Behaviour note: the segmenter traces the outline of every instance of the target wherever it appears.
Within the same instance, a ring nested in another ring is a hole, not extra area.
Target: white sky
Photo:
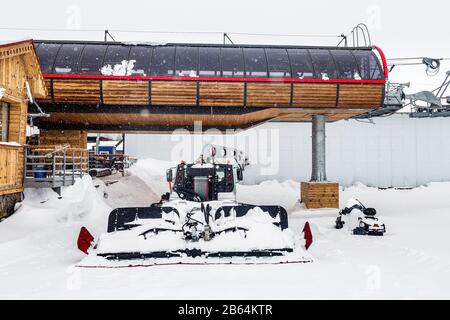
[[[41,39],[68,39],[103,40],[103,32],[75,32],[69,30],[104,29],[176,31],[272,33],[285,34],[317,34],[336,35],[337,38],[286,38],[262,36],[254,37],[238,35],[230,35],[235,43],[336,45],[339,40],[337,35],[349,32],[352,27],[362,21],[369,25],[372,37],[372,43],[381,47],[388,57],[408,57],[415,56],[450,57],[450,41],[446,38],[448,27],[449,2],[439,0],[415,1],[362,0],[332,1],[242,0],[215,1],[211,0],[138,1],[134,0],[119,1],[91,0],[23,1],[8,1],[2,4],[2,11],[7,12],[0,21],[0,28],[48,28],[67,29],[61,32],[29,31],[12,31],[0,29],[0,41],[28,38]],[[111,32],[117,41],[195,42],[222,42],[221,35],[152,34]],[[393,81],[412,81],[412,90],[432,89],[439,84],[445,75],[445,71],[450,69],[450,63],[445,62],[438,77],[427,78],[423,66],[415,67],[399,67],[390,75]]]

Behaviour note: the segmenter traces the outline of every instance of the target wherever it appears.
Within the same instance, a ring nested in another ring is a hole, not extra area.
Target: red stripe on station
[[[102,75],[80,74],[43,74],[44,78],[53,79],[81,79],[104,80],[143,80],[147,81],[151,80],[160,81],[198,81],[221,82],[245,82],[288,83],[336,83],[359,84],[385,84],[387,80],[364,80],[342,79],[332,79],[328,80],[318,79],[282,78],[263,78],[241,77],[205,77],[175,76],[116,76]]]
[[[380,47],[374,46],[374,49],[378,51],[379,54],[382,61],[383,65],[385,80],[387,81],[389,77],[389,71],[387,63],[387,60],[385,55],[383,51]]]

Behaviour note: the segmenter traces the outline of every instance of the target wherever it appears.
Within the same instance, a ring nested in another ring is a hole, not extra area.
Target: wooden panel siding
[[[244,105],[244,83],[218,82],[200,82],[200,106],[223,106],[240,107]]]
[[[25,101],[21,103],[11,103],[10,106],[9,117],[8,140],[11,142],[15,142],[21,144],[25,144],[26,142],[27,113],[28,105]]]
[[[82,104],[100,104],[100,80],[53,80],[53,90],[55,102],[65,103]]]
[[[125,105],[149,105],[149,81],[138,81],[116,80],[104,80],[103,83],[103,100],[104,104]]]
[[[377,108],[379,107],[383,97],[384,86],[380,85],[357,85],[341,84],[339,90],[339,100],[338,107],[366,107]]]
[[[291,84],[281,83],[247,83],[247,106],[254,107],[290,107],[291,91]]]
[[[38,102],[43,102],[47,103],[52,102],[51,91],[51,80],[49,79],[45,79],[44,81],[47,92],[47,94],[46,96],[36,100],[40,101]]]
[[[0,195],[10,194],[22,191],[23,167],[23,147],[19,146],[15,146],[7,145],[0,143]]]
[[[78,148],[87,149],[87,131],[75,130],[40,130],[40,145],[52,146],[69,144],[73,148]]]
[[[299,83],[294,84],[293,97],[293,107],[336,107],[337,85],[335,84],[319,84]]]
[[[25,70],[22,66],[21,60],[16,57],[15,58],[5,59],[0,59],[0,86],[6,90],[6,94],[17,97],[22,97],[25,93],[25,86],[24,81],[26,78],[26,74]]]
[[[194,81],[153,81],[151,89],[152,94],[151,99],[151,103],[154,105],[160,105],[183,106],[196,106],[197,102],[197,83]]]

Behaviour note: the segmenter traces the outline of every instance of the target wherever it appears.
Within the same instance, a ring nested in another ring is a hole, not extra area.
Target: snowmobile
[[[288,218],[286,210],[280,206],[261,206],[236,202],[236,184],[243,179],[243,172],[248,163],[242,152],[232,149],[210,145],[204,148],[199,159],[193,163],[187,163],[183,161],[174,168],[167,170],[166,177],[169,184],[169,192],[163,195],[160,201],[148,207],[116,208],[109,214],[107,233],[101,235],[96,242],[85,228],[81,230],[78,242],[79,249],[88,254],[79,266],[123,266],[184,263],[278,263],[307,262],[312,261],[302,247],[302,240],[288,228]]]
[[[376,209],[372,208],[366,208],[359,200],[355,199],[350,199],[345,208],[340,211],[335,223],[335,229],[343,229],[346,224],[347,228],[355,235],[360,235],[383,236],[386,231],[385,224],[377,218],[375,217],[376,213]]]

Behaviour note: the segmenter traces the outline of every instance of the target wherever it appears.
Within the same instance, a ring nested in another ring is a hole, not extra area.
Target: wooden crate
[[[330,182],[301,182],[301,202],[309,209],[332,208],[339,208],[339,184]]]

